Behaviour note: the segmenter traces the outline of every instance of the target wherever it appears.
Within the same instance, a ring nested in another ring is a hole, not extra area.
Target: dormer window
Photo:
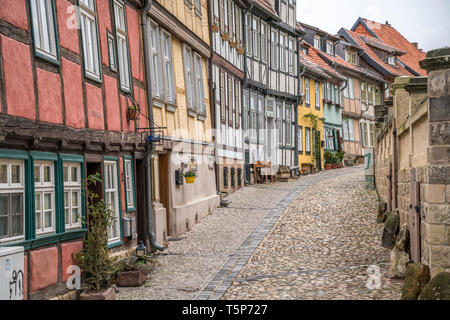
[[[328,40],[327,39],[326,46],[326,53],[332,55],[334,55],[334,45],[332,41]]]
[[[356,66],[358,65],[358,56],[356,52],[349,50],[345,50],[346,60],[349,63]]]
[[[388,64],[395,66],[396,64],[396,57],[394,56],[389,56],[388,59]]]
[[[319,50],[321,50],[321,39],[319,35],[316,35],[314,38],[314,47]]]

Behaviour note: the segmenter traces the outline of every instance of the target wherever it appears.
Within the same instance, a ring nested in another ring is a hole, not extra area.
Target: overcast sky
[[[419,47],[427,51],[446,46],[450,46],[450,0],[343,0],[339,1],[335,0],[297,0],[298,5],[297,20],[317,27],[323,30],[333,34],[337,33],[341,27],[350,29],[360,16],[377,22],[384,23],[387,21],[398,31],[411,42],[419,42]]]

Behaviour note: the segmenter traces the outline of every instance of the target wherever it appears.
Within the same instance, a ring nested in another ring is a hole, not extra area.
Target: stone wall
[[[429,52],[426,59],[421,62],[423,68],[428,69],[428,78],[420,77],[416,78],[404,77],[397,78],[392,86],[394,97],[392,105],[378,106],[376,112],[377,123],[375,153],[375,178],[377,191],[381,201],[389,202],[389,193],[393,199],[388,205],[389,211],[398,210],[401,224],[405,223],[409,225],[411,235],[417,234],[420,242],[420,261],[430,267],[432,276],[444,271],[450,271],[450,60],[450,47]],[[420,225],[415,234],[413,221],[417,214]],[[388,188],[390,172],[392,172],[392,189]],[[415,202],[415,191],[418,187],[418,203]]]

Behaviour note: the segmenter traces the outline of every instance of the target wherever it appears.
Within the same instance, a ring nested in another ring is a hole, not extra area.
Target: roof
[[[300,50],[299,55],[300,64],[305,67],[308,71],[326,79],[332,78],[330,76],[323,71],[322,70],[319,65],[315,63],[306,55],[301,51]]]
[[[426,76],[426,70],[422,69],[419,64],[419,61],[424,60],[426,56],[425,52],[418,49],[415,45],[410,42],[399,32],[389,24],[383,24],[360,17],[351,30],[360,33],[365,33],[361,26],[369,32],[374,37],[380,40],[387,45],[398,48],[405,52],[405,55],[399,58],[401,62],[409,67],[419,75]]]
[[[331,63],[335,63],[337,65],[341,67],[357,73],[371,78],[379,81],[384,82],[384,81],[380,75],[366,68],[364,68],[360,66],[356,66],[349,63],[339,56],[338,55],[334,56],[328,54],[324,52],[319,52],[320,57],[327,61]]]
[[[364,36],[358,33],[342,28],[340,31],[341,35],[343,35],[346,40],[352,42],[356,44],[364,50],[364,52],[372,62],[373,62],[379,67],[373,66],[377,69],[382,73],[386,75],[395,77],[400,76],[415,76],[400,64],[398,64],[395,66],[390,65],[380,58],[376,52],[366,43],[367,39],[374,43],[380,43],[379,39],[365,35]],[[370,62],[367,63],[371,64]]]
[[[281,19],[280,18],[275,10],[272,6],[271,2],[267,0],[254,0],[253,3],[257,6],[265,11],[270,15],[277,18],[277,19]]]
[[[304,29],[309,29],[315,31],[320,34],[323,35],[328,36],[328,39],[335,41],[339,41],[340,39],[338,36],[334,35],[331,34],[325,31],[313,26],[307,24],[302,22],[297,22],[297,25],[301,27],[304,31]]]
[[[345,77],[337,71],[334,69],[326,62],[321,58],[319,54],[319,50],[311,46],[308,50],[308,57],[313,63],[317,65],[325,72],[332,77],[341,81],[345,79]]]

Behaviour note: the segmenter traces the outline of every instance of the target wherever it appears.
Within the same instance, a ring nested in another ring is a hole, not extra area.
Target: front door
[[[170,183],[169,185],[170,177],[169,166],[170,154],[159,154],[159,168],[157,168],[159,171],[159,179],[160,197],[160,201],[166,210],[167,232],[170,236],[172,233],[170,214]]]

